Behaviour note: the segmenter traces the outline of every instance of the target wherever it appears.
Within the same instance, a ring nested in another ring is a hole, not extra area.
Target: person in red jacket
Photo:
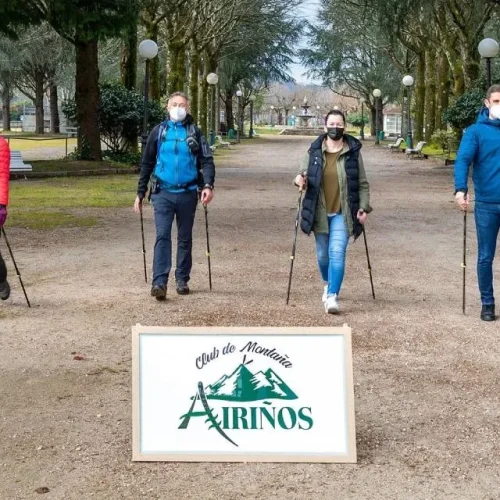
[[[7,218],[7,211],[9,188],[10,166],[10,149],[6,140],[0,136],[0,228],[2,228]],[[7,268],[0,252],[0,299],[5,300],[9,298],[10,294],[10,287],[7,281]]]

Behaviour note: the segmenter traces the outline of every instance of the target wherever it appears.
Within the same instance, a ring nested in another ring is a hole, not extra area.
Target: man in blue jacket
[[[473,164],[473,178],[475,197],[475,217],[478,245],[478,260],[477,264],[478,280],[482,304],[481,319],[485,321],[492,321],[496,320],[495,311],[495,302],[493,288],[493,262],[495,254],[497,238],[500,228],[500,85],[493,85],[488,90],[484,103],[486,107],[481,111],[475,124],[467,129],[460,144],[455,164],[455,200],[462,210],[467,210],[469,204],[468,181],[469,167]]]
[[[200,130],[194,124],[193,117],[188,114],[188,98],[181,92],[175,92],[169,98],[167,119],[153,129],[149,136],[142,158],[141,169],[134,209],[138,214],[151,179],[150,195],[153,206],[156,229],[156,241],[154,246],[152,296],[159,300],[166,300],[167,284],[172,265],[172,251],[171,232],[174,216],[177,224],[177,264],[175,272],[177,294],[184,295],[189,293],[188,283],[192,266],[192,233],[199,192],[201,204],[207,205],[213,198],[215,171],[212,152]]]

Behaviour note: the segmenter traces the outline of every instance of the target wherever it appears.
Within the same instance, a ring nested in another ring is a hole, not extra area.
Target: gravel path
[[[234,146],[232,155],[221,159],[218,171],[216,196],[209,210],[214,292],[208,292],[203,213],[197,213],[191,295],[183,298],[170,292],[166,304],[154,301],[143,281],[139,223],[131,209],[102,210],[102,224],[92,228],[37,232],[12,228],[9,233],[33,306],[28,310],[12,270],[13,299],[0,305],[0,499],[11,500],[38,498],[36,488],[47,487],[49,499],[166,499],[170,500],[299,499],[496,499],[500,497],[499,401],[500,387],[498,324],[481,323],[475,273],[475,238],[472,220],[469,226],[468,315],[461,314],[462,217],[452,204],[452,170],[428,161],[412,161],[367,144],[363,151],[372,191],[373,212],[366,227],[378,299],[372,300],[363,241],[350,245],[340,316],[325,315],[321,302],[322,287],[316,266],[313,239],[299,235],[290,307],[285,302],[297,193],[291,184],[300,157],[306,151],[311,138],[273,137],[259,139],[259,144]],[[349,324],[353,330],[353,344],[358,460],[357,465],[131,463],[131,372],[130,327],[136,323],[166,325],[317,326]],[[154,237],[150,207],[145,210],[149,264]],[[75,361],[73,352],[84,355],[84,361]]]

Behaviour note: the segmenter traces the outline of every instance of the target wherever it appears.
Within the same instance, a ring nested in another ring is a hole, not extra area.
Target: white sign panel
[[[145,461],[167,460],[172,461],[245,461],[356,462],[351,343],[350,328],[232,328],[228,327],[174,328],[135,326],[133,330],[133,459]]]

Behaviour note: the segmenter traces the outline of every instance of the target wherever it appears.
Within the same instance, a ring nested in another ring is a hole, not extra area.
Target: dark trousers
[[[7,277],[7,271],[5,263],[2,257],[1,252],[0,255],[0,283],[2,283],[6,281]]]
[[[175,277],[177,281],[189,282],[192,265],[192,234],[198,198],[197,190],[179,193],[171,193],[160,189],[158,194],[153,194],[151,199],[154,207],[154,217],[156,229],[156,240],[154,248],[153,269],[153,285],[166,285],[172,266],[172,251],[171,232],[173,221],[175,216],[177,228],[177,259]]]

